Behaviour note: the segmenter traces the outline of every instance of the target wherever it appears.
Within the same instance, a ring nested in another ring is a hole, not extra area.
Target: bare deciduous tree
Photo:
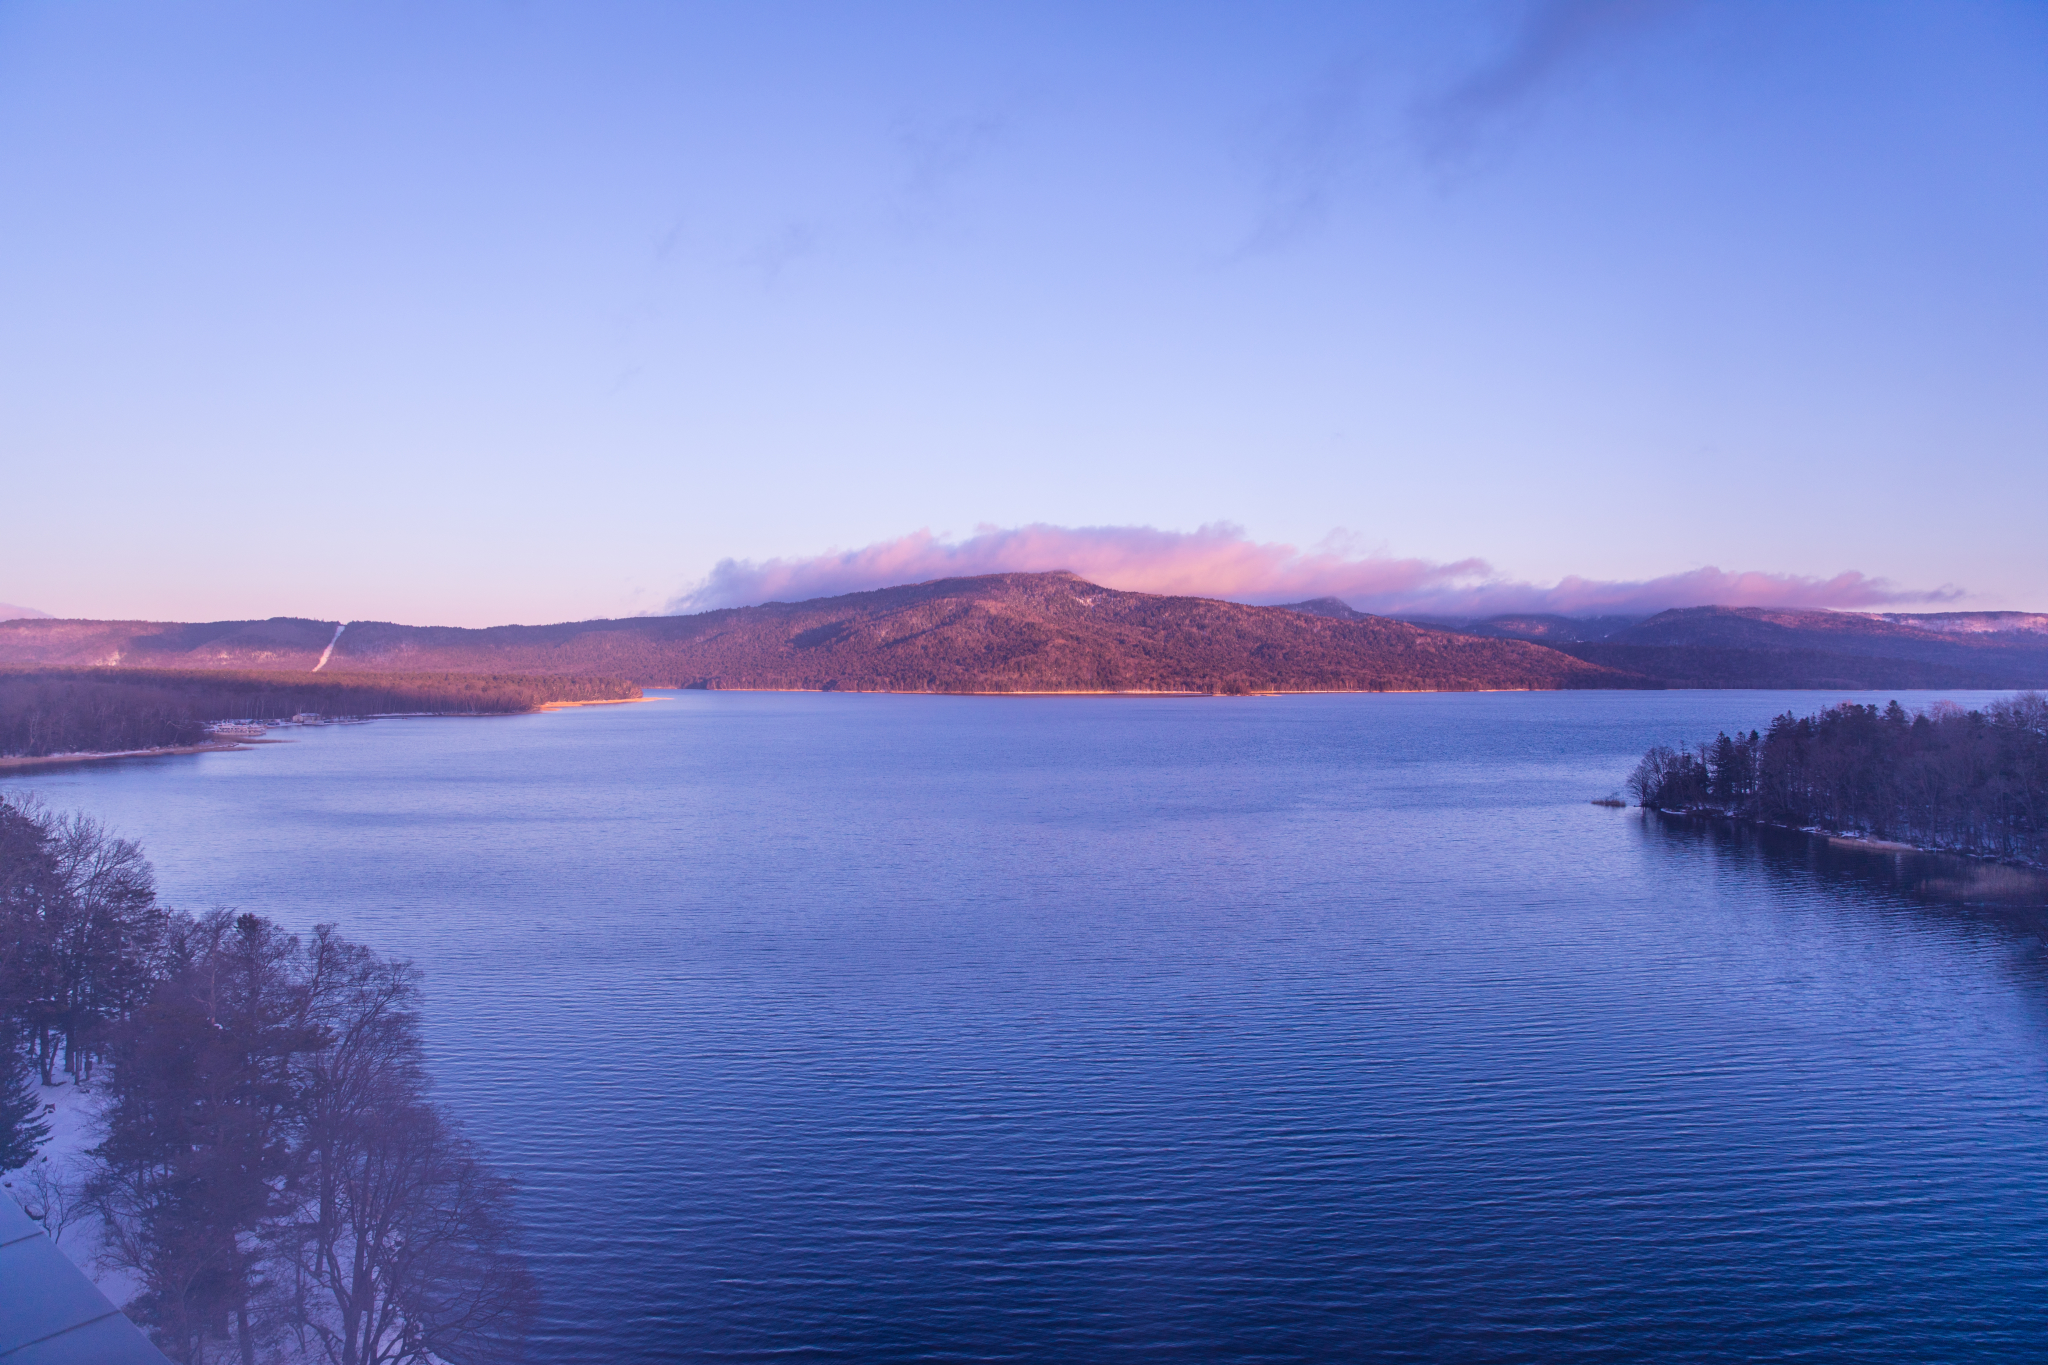
[[[397,1103],[363,1114],[337,1115],[322,1150],[321,1196],[302,1232],[297,1322],[304,1341],[335,1365],[426,1365],[435,1360],[461,1363],[515,1360],[532,1310],[533,1289],[513,1246],[508,1187],[481,1164],[469,1146],[431,1106]]]
[[[429,1097],[418,1025],[419,973],[321,927],[302,939],[253,914],[174,915],[157,905],[152,873],[139,848],[85,817],[53,815],[36,803],[0,802],[0,1061],[22,1067],[21,1037],[47,1083],[60,1065],[82,1081],[102,1061],[105,1133],[78,1204],[100,1215],[103,1258],[134,1273],[143,1289],[128,1307],[172,1357],[189,1365],[317,1360],[343,1365],[478,1365],[517,1358],[532,1313],[533,1289],[518,1253],[508,1183],[494,1175]],[[43,1135],[24,1074],[1,1106],[0,1158],[26,1161]],[[55,1188],[31,1194],[63,1221],[74,1205]]]
[[[10,1024],[26,1040],[44,1084],[54,1083],[58,1065],[78,1079],[89,1079],[93,1054],[89,1043],[98,1028],[134,1007],[152,986],[166,914],[156,903],[152,870],[136,843],[113,836],[101,823],[81,815],[52,815],[33,802],[0,805],[0,967]]]

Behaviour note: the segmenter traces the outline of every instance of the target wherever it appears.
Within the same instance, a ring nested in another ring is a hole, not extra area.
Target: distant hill
[[[49,613],[12,604],[0,603],[0,621],[19,619],[50,619]]]
[[[1282,608],[1114,591],[1062,572],[951,579],[836,597],[675,616],[471,629],[351,622],[335,638],[337,623],[294,619],[199,624],[69,621],[0,622],[0,663],[201,668],[313,669],[332,642],[332,670],[612,675],[648,686],[937,692],[1455,690],[1657,686],[1654,682],[1524,641],[1479,638],[1380,617],[1321,618]]]
[[[2048,616],[2020,613],[1875,614],[1747,608],[1702,607],[1667,611],[1623,628],[1577,640],[1551,639],[1553,646],[1582,659],[1656,678],[1673,687],[1802,688],[1856,690],[1891,688],[2017,689],[2048,686]]]
[[[1284,605],[1282,609],[1298,613],[1342,620],[1362,620],[1371,619],[1369,614],[1357,611],[1339,598],[1330,596]],[[1425,621],[1417,624],[1430,624]]]
[[[1641,622],[1644,618],[1637,616],[1605,616],[1578,618],[1552,614],[1501,615],[1464,623],[1424,620],[1419,623],[1435,625],[1489,638],[1510,638],[1531,640],[1547,644],[1596,641],[1608,638]]]
[[[29,619],[0,622],[0,664],[312,671],[332,644],[327,671],[607,675],[650,686],[969,692],[1423,690],[1613,687],[1876,689],[2005,689],[2048,686],[2048,615],[2013,613],[1870,614],[1711,607],[1672,610],[1648,618],[1509,615],[1444,627],[1363,614],[1332,597],[1277,608],[1114,591],[1064,573],[950,579],[845,596],[676,616],[469,629],[369,622],[337,623],[290,618],[197,624]]]
[[[1917,613],[1874,614],[1887,622],[1940,633],[1979,634],[2002,633],[2048,636],[2048,613],[1996,612]]]
[[[287,618],[198,624],[50,619],[0,620],[0,664],[243,669],[293,671],[312,669],[333,637],[338,623]]]
[[[1607,616],[1580,618],[1541,614],[1505,615],[1476,620],[1417,619],[1417,623],[1480,637],[1533,640],[1581,659],[1656,680],[1667,687],[1854,690],[1893,688],[1997,690],[2048,686],[2048,614],[2011,612],[1861,613],[1722,607],[1674,609],[1651,617]],[[1336,598],[1291,604],[1289,610],[1340,619],[1361,615]]]
[[[1597,640],[1644,620],[1639,616],[1609,616],[1578,618],[1552,614],[1520,614],[1477,619],[1457,617],[1405,616],[1399,618],[1421,626],[1487,638],[1522,639],[1545,643]],[[1284,605],[1287,610],[1334,619],[1361,620],[1370,618],[1337,597],[1324,597]]]
[[[2015,627],[2012,623],[2048,620],[2022,613],[1940,613],[1923,618],[1912,615],[1717,607],[1701,607],[1666,611],[1606,637],[1610,643],[1647,646],[1717,646],[1744,649],[1815,649],[1845,654],[1946,663],[2002,657],[2048,657],[2048,629]]]

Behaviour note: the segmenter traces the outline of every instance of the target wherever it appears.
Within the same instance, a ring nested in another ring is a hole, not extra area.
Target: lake
[[[429,1039],[441,1096],[520,1190],[529,1250],[545,1296],[539,1362],[975,1360],[2035,1360],[2048,1327],[2048,971],[2038,907],[1976,904],[1909,861],[1599,807],[1643,750],[1841,699],[1836,694],[1729,692],[1387,695],[1232,699],[986,698],[685,692],[638,704],[513,718],[405,720],[291,731],[291,744],[9,778],[143,840],[172,904],[253,909],[298,929],[323,921],[426,970]]]

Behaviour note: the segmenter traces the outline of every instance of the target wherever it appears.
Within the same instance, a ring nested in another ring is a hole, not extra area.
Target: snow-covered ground
[[[58,1085],[37,1087],[48,1113],[51,1135],[29,1166],[0,1174],[0,1186],[34,1217],[41,1221],[59,1246],[116,1305],[124,1305],[139,1292],[140,1284],[127,1270],[108,1269],[99,1264],[100,1232],[98,1220],[82,1208],[81,1190],[89,1170],[88,1151],[100,1141],[99,1120],[103,1094],[63,1078]]]
[[[52,1133],[29,1166],[0,1174],[0,1186],[49,1231],[59,1247],[117,1307],[125,1308],[141,1290],[140,1280],[129,1270],[106,1267],[101,1260],[101,1226],[97,1217],[83,1209],[81,1191],[91,1167],[89,1152],[102,1139],[101,1112],[105,1094],[91,1087],[79,1087],[67,1079],[57,1085],[38,1088]],[[287,1346],[277,1360],[299,1360]]]

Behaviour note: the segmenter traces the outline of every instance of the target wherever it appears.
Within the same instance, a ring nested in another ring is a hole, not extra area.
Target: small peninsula
[[[516,714],[560,706],[637,699],[642,689],[621,679],[535,675],[278,673],[241,670],[45,667],[0,667],[0,767],[82,758],[177,753],[229,746],[264,724],[299,717],[352,718],[397,714],[472,715]],[[219,727],[225,722],[247,722],[224,733]]]
[[[1629,779],[1629,790],[1643,807],[1677,813],[1711,814],[1904,846],[2038,865],[2048,861],[2048,696],[2026,691],[1976,711],[1941,702],[1926,712],[1909,713],[1895,700],[1884,708],[1845,702],[1810,716],[1780,715],[1765,732],[1729,735],[1684,750],[1658,746],[1647,752]]]

